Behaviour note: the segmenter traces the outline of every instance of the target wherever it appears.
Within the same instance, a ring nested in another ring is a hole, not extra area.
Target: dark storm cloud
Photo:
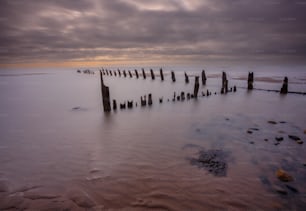
[[[110,58],[138,60],[152,58],[168,58],[194,60],[213,59],[220,60],[224,59],[235,60],[245,59],[250,60],[258,58],[286,60],[294,62],[304,59],[306,55],[306,1],[291,1],[287,0],[275,1],[263,0],[255,1],[232,1],[218,0],[212,1],[188,0],[142,1],[138,0],[132,1],[114,0],[94,1],[82,0],[50,1],[38,0],[16,1],[12,0],[8,1],[2,0],[0,4],[0,64],[20,62],[82,60],[112,60]]]

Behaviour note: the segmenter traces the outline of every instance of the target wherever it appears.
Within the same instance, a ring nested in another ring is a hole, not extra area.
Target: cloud
[[[305,19],[306,1],[273,0],[263,1],[237,0],[229,2],[224,0],[207,1],[193,0],[161,0],[149,1],[139,0],[131,1],[115,0],[111,1],[105,0],[101,1],[77,0],[53,1],[39,0],[1,0],[0,5],[0,64],[44,61],[53,62],[96,60],[94,61],[109,61],[114,60],[142,62],[155,60],[157,62],[164,60],[173,62],[178,61],[185,61],[201,62],[205,60],[221,61],[226,60],[254,60],[259,59],[292,62],[301,62],[306,55],[306,34]]]

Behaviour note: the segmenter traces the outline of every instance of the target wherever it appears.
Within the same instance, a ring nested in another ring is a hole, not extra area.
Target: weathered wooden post
[[[236,92],[237,91],[237,87],[235,86],[234,85],[233,91]]]
[[[125,70],[123,70],[123,74],[125,78],[127,75]]]
[[[120,69],[118,69],[118,73],[119,77],[121,77],[121,73]]]
[[[288,78],[286,77],[285,76],[282,87],[280,91],[281,94],[287,94],[288,92]]]
[[[109,70],[110,76],[112,76],[112,70]]]
[[[201,73],[202,79],[202,85],[206,85],[206,80],[207,80],[205,72],[205,70],[202,70],[202,75]]]
[[[142,70],[143,78],[146,79],[146,76],[144,68],[142,68]]]
[[[189,84],[187,83],[189,83],[189,78],[187,74],[185,73],[187,72],[184,72],[185,78],[185,83]]]
[[[183,92],[181,92],[181,100],[184,101],[185,99],[185,93]]]
[[[229,92],[228,91],[228,82],[227,77],[225,72],[222,72],[222,83],[221,94]]]
[[[114,75],[116,78],[117,74],[116,71],[114,69]]]
[[[148,94],[148,105],[151,106],[152,104],[152,94],[150,94],[152,93]]]
[[[190,93],[187,93],[187,100],[190,100],[191,96],[190,97]]]
[[[154,70],[150,69],[151,75],[152,80],[155,80],[155,76],[153,71]]]
[[[131,71],[129,69],[128,72],[131,79],[133,77]]]
[[[125,109],[126,107],[126,102],[122,103],[120,103],[120,109]]]
[[[135,73],[137,80],[139,77],[137,69],[135,69]]]
[[[176,82],[175,74],[174,71],[171,71],[171,75],[173,83],[174,82]]]
[[[164,81],[162,80],[164,80],[164,76],[163,69],[161,67],[159,70],[160,78],[160,80]]]
[[[146,106],[146,94],[143,99],[142,95],[140,99],[141,99],[141,105],[142,107]]]
[[[102,96],[102,100],[103,104],[104,112],[110,112],[111,110],[110,100],[109,87],[108,87],[104,85],[102,72],[100,71],[101,88]]]
[[[117,103],[115,99],[113,99],[113,109],[114,111],[117,110]]]
[[[106,75],[109,75],[109,72],[107,68],[106,71]]]
[[[128,109],[134,108],[133,107],[133,101],[127,101],[127,105]]]
[[[164,81],[164,77],[162,68],[160,68],[160,73],[161,81]]]
[[[174,92],[174,95],[172,101],[175,101],[176,99],[176,92]]]
[[[254,75],[253,72],[249,72],[248,77],[248,90],[252,90],[253,88]]]
[[[194,92],[194,98],[197,98],[198,97],[199,83],[199,76],[195,76]]]

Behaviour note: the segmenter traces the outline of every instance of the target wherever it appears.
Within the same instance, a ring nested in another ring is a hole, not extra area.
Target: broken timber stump
[[[151,75],[152,80],[155,80],[155,76],[153,71],[154,70],[150,69]]]
[[[194,98],[197,98],[198,94],[199,86],[199,76],[195,76],[194,92]]]
[[[143,78],[146,79],[146,75],[143,67],[142,70]]]
[[[201,73],[202,79],[202,85],[206,85],[206,80],[207,80],[205,72],[205,70],[202,70],[202,75]]]
[[[151,106],[152,104],[152,94],[150,94],[152,93],[148,94],[148,105]]]
[[[185,83],[188,84],[189,82],[189,78],[187,74],[185,73],[187,72],[184,73],[185,77]]]
[[[133,77],[131,71],[129,69],[128,72],[131,79]]]
[[[174,71],[171,71],[171,75],[173,83],[174,82],[176,82],[175,74]]]
[[[280,91],[281,94],[287,94],[288,92],[288,78],[286,77],[285,76],[282,87]]]
[[[110,112],[111,110],[110,100],[109,87],[105,86],[103,80],[102,72],[100,71],[101,88],[102,94],[102,100],[103,104],[104,112]]]
[[[164,77],[162,68],[160,68],[160,73],[161,81],[164,81]]]
[[[139,77],[137,69],[135,69],[135,73],[137,80]]]
[[[253,72],[249,72],[248,77],[248,90],[252,90],[253,88],[254,75]]]
[[[113,100],[113,109],[114,111],[117,110],[117,104],[116,100]]]

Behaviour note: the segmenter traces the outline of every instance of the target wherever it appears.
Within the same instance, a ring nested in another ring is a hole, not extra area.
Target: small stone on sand
[[[289,138],[295,141],[301,140],[298,136],[292,135],[288,135]]]
[[[293,177],[288,173],[281,169],[278,169],[276,173],[277,178],[280,180],[284,182],[289,182],[293,180]]]
[[[277,122],[271,120],[269,121],[268,122],[268,123],[273,124],[277,124]]]

